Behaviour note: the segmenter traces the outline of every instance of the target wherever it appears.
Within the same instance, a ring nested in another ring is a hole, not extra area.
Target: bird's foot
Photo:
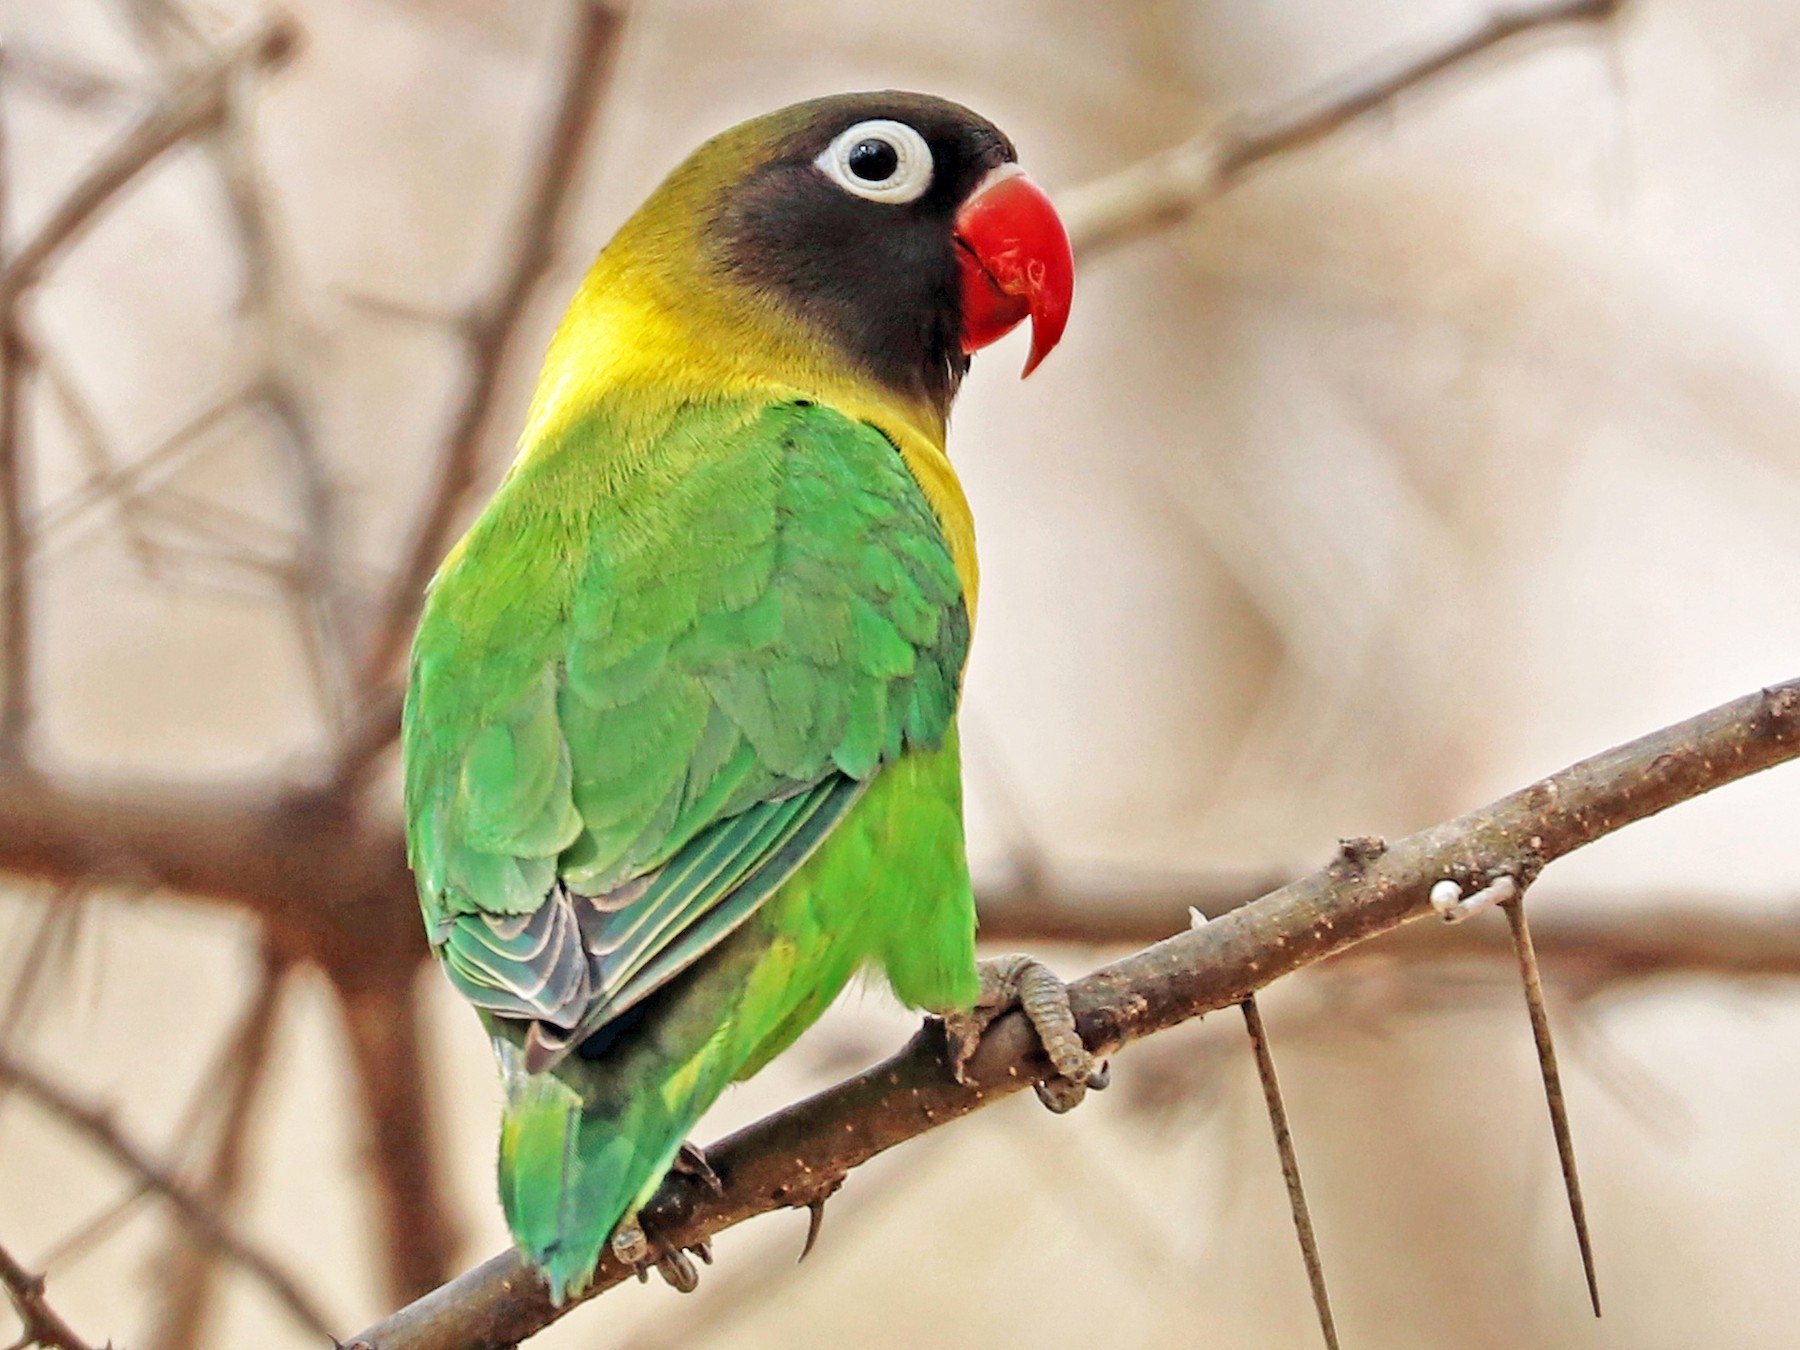
[[[702,1241],[686,1248],[674,1247],[649,1239],[636,1217],[623,1220],[613,1233],[610,1243],[613,1255],[634,1269],[641,1283],[647,1281],[650,1270],[655,1269],[669,1286],[683,1293],[691,1293],[697,1288],[700,1272],[688,1253],[696,1254],[704,1264],[712,1264],[712,1251],[709,1243]]]
[[[1015,954],[980,963],[981,988],[974,1008],[965,1013],[953,1013],[944,1018],[953,1071],[959,1082],[965,1081],[964,1068],[989,1024],[1016,1005],[1032,1024],[1058,1075],[1034,1085],[1039,1098],[1052,1112],[1063,1113],[1081,1103],[1088,1090],[1103,1090],[1110,1081],[1108,1065],[1088,1052],[1077,1031],[1066,985],[1042,963],[1027,955]]]

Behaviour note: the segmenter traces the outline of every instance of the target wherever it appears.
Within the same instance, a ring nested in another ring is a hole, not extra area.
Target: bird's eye
[[[929,147],[916,129],[897,121],[878,119],[858,123],[839,134],[815,162],[835,183],[853,194],[873,201],[902,204],[916,200],[929,188],[934,164]]]

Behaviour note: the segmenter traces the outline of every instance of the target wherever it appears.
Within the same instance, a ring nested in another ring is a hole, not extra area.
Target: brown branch
[[[1273,158],[1309,146],[1392,105],[1403,94],[1520,37],[1563,26],[1604,24],[1623,9],[1623,0],[1555,0],[1494,15],[1458,39],[1348,89],[1334,88],[1304,101],[1297,110],[1263,118],[1242,120],[1215,134],[1203,135],[1064,194],[1059,201],[1078,254],[1090,256],[1180,223],[1232,187],[1248,171]]]
[[[1181,933],[1100,969],[1070,987],[1084,1041],[1100,1055],[1212,1010],[1230,1007],[1273,980],[1431,912],[1428,894],[1445,877],[1468,891],[1504,874],[1527,887],[1548,863],[1639,819],[1800,754],[1799,680],[1756,693],[1577,764],[1486,807],[1397,841],[1351,840],[1329,866],[1193,931]],[[802,1205],[832,1189],[849,1170],[899,1143],[961,1117],[1044,1076],[1048,1068],[1021,1016],[997,1021],[966,1068],[968,1083],[959,1085],[946,1066],[941,1028],[930,1022],[904,1049],[881,1065],[734,1134],[707,1151],[724,1187],[719,1196],[674,1177],[649,1207],[648,1224],[663,1240],[687,1245],[774,1208]],[[543,1283],[509,1250],[355,1338],[364,1350],[498,1350],[532,1335],[568,1310],[552,1307]],[[596,1273],[590,1297],[631,1276],[609,1253]]]
[[[214,1213],[228,1217],[242,1187],[257,1099],[268,1075],[289,965],[275,954],[267,954],[252,998],[227,1046],[217,1077],[210,1074],[202,1089],[203,1102],[222,1106],[217,1142],[205,1177],[198,1190]],[[153,1350],[194,1350],[206,1343],[218,1292],[221,1252],[218,1246],[194,1242],[182,1232],[157,1283],[161,1310],[149,1343]]]
[[[368,1126],[365,1155],[389,1297],[397,1301],[417,1297],[439,1284],[452,1269],[462,1237],[436,1174],[439,1153],[431,1116],[419,1022],[418,984],[419,963],[415,963],[411,979],[367,978],[341,967],[330,972],[343,1011],[361,1103],[361,1116]]]
[[[327,1320],[317,1304],[277,1262],[214,1211],[205,1199],[124,1134],[105,1111],[83,1102],[5,1049],[0,1047],[0,1080],[11,1084],[131,1174],[144,1187],[162,1197],[199,1240],[216,1249],[258,1281],[297,1324],[312,1334],[330,1339]]]
[[[223,113],[231,79],[243,69],[275,69],[290,56],[298,40],[298,28],[290,18],[279,15],[264,22],[221,54],[218,60],[199,69],[133,123],[109,150],[94,161],[34,234],[0,268],[0,314],[10,315],[26,291],[35,283],[54,259],[83,233],[104,206],[165,153],[218,122]]]
[[[1549,886],[1560,908],[1533,914],[1533,942],[1558,979],[1591,987],[1650,977],[1687,974],[1734,978],[1800,977],[1800,907],[1789,913],[1745,913],[1741,901],[1727,895],[1673,893],[1645,895],[1622,913],[1611,895]],[[1182,928],[1191,907],[1214,919],[1286,883],[1286,878],[1108,878],[1088,884],[1040,881],[1029,885],[983,888],[979,894],[980,936],[988,943],[1037,945],[1055,943],[1097,947],[1141,946]],[[1502,926],[1469,923],[1443,929],[1435,924],[1406,928],[1373,947],[1356,948],[1348,957],[1438,962],[1468,958],[1511,962],[1514,952]]]
[[[446,549],[466,493],[474,485],[499,381],[534,290],[556,259],[561,228],[612,72],[626,18],[622,10],[600,0],[582,0],[576,6],[560,97],[532,170],[510,252],[493,292],[463,324],[468,366],[458,404],[440,453],[424,509],[382,604],[361,669],[360,687],[375,691],[387,682],[407,643],[427,583]],[[381,738],[355,736],[352,746],[359,755],[392,743],[392,728]],[[340,774],[346,783],[358,777],[368,761],[345,760]]]
[[[395,978],[406,979],[426,950],[399,830],[390,824],[370,825],[313,798],[275,794],[254,783],[202,793],[170,783],[102,793],[0,774],[0,870],[55,882],[83,879],[165,888],[182,895],[219,901],[263,918],[277,944],[330,968],[359,966],[373,972],[385,962]]]
[[[14,1350],[35,1345],[50,1350],[93,1350],[47,1302],[43,1277],[30,1274],[4,1247],[0,1245],[0,1286],[4,1287],[22,1324],[23,1333]]]
[[[0,307],[0,764],[16,765],[24,759],[25,738],[32,711],[30,640],[31,595],[27,565],[31,546],[24,511],[26,466],[24,440],[26,420],[23,404],[27,390],[28,351],[15,307]],[[0,239],[5,236],[10,199],[5,128],[0,124]]]

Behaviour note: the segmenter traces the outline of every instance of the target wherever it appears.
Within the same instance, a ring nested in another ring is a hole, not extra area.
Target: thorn
[[[826,1202],[829,1196],[821,1196],[808,1203],[809,1217],[809,1224],[802,1251],[795,1264],[803,1263],[813,1250],[822,1227]]]
[[[1592,1310],[1597,1319],[1601,1313],[1593,1252],[1578,1175],[1567,1110],[1552,1039],[1537,960],[1521,899],[1517,893],[1501,903],[1509,924],[1520,973],[1569,1208],[1575,1230]]]
[[[693,1178],[715,1196],[723,1196],[725,1192],[724,1184],[713,1167],[704,1149],[690,1141],[683,1141],[671,1166],[671,1170]]]
[[[1323,1338],[1329,1350],[1340,1350],[1322,1267],[1287,1118],[1258,1005],[1253,994],[1241,1003],[1287,1191],[1291,1212]]]

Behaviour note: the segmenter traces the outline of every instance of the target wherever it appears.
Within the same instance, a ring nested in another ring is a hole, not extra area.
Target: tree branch
[[[375,691],[387,682],[410,637],[426,585],[449,544],[465,494],[473,485],[500,377],[534,289],[556,260],[561,227],[611,74],[626,19],[623,10],[600,0],[577,3],[560,98],[533,167],[510,254],[492,294],[463,324],[468,362],[462,393],[442,448],[422,515],[382,603],[359,675],[362,688]],[[380,735],[353,735],[339,773],[342,782],[355,782],[372,756],[392,741],[398,724],[383,721]],[[392,700],[377,697],[371,712],[384,718]]]
[[[0,268],[0,314],[10,315],[22,296],[61,251],[73,243],[107,203],[161,156],[196,133],[217,124],[224,111],[230,79],[243,68],[277,68],[292,52],[298,40],[298,27],[287,16],[277,16],[256,27],[213,62],[190,74],[177,88],[134,122],[110,150],[98,158],[57,205],[43,225]]]
[[[17,1347],[41,1346],[48,1350],[93,1350],[50,1305],[45,1296],[43,1277],[30,1274],[4,1247],[0,1247],[0,1286],[4,1287],[21,1322],[23,1331]]]
[[[283,991],[290,966],[273,953],[266,953],[258,983],[239,1026],[225,1047],[217,1075],[209,1074],[201,1090],[203,1105],[219,1109],[218,1137],[197,1192],[221,1219],[229,1216],[242,1187],[256,1105],[272,1060]],[[222,1252],[216,1245],[194,1241],[189,1233],[177,1229],[158,1279],[160,1308],[149,1343],[150,1350],[196,1350],[206,1344],[217,1301]]]
[[[151,1157],[120,1131],[105,1111],[84,1103],[6,1050],[0,1047],[0,1080],[16,1087],[133,1175],[143,1186],[164,1198],[199,1240],[223,1253],[226,1257],[257,1279],[298,1324],[312,1334],[331,1339],[325,1316],[310,1295],[306,1294],[286,1271],[215,1212],[205,1199]]]
[[[1263,118],[1242,119],[1217,133],[1203,135],[1061,195],[1059,202],[1078,254],[1088,257],[1179,223],[1234,186],[1245,173],[1272,158],[1311,145],[1390,106],[1401,95],[1522,36],[1564,26],[1602,24],[1616,17],[1625,0],[1554,0],[1548,3],[1495,14],[1460,38],[1347,90],[1329,89],[1303,101],[1296,110]]]
[[[1614,895],[1552,887],[1560,908],[1533,917],[1534,944],[1559,979],[1590,987],[1657,976],[1683,974],[1735,978],[1800,977],[1800,913],[1743,913],[1740,897],[1672,893],[1644,896],[1620,913]],[[985,942],[1028,945],[1135,946],[1154,942],[1186,923],[1190,907],[1214,919],[1286,883],[1286,879],[1111,879],[1091,885],[1059,885],[1043,882],[980,891],[980,935]],[[1428,924],[1396,932],[1376,947],[1360,947],[1344,955],[1416,962],[1437,962],[1474,958],[1512,962],[1514,952],[1503,927],[1465,923],[1448,929]]]
[[[1625,825],[1800,754],[1800,679],[1759,692],[1589,759],[1476,811],[1395,842],[1348,840],[1332,864],[1195,930],[1183,932],[1089,974],[1069,991],[1088,1048],[1101,1055],[1209,1011],[1229,1007],[1279,977],[1431,912],[1428,891],[1446,877],[1469,892],[1504,874],[1527,887],[1548,863]],[[946,1066],[941,1026],[929,1022],[901,1052],[868,1071],[736,1133],[707,1150],[724,1188],[718,1196],[674,1176],[648,1208],[648,1226],[665,1240],[689,1245],[758,1214],[806,1203],[831,1191],[847,1172],[890,1147],[972,1112],[1043,1077],[1048,1069],[1023,1018],[1013,1013],[992,1027],[957,1084]],[[544,1284],[509,1250],[356,1337],[351,1346],[372,1350],[501,1350],[535,1333],[568,1310],[551,1306]],[[632,1274],[608,1253],[596,1274],[590,1297]]]
[[[364,1145],[388,1296],[397,1301],[417,1297],[440,1283],[452,1269],[462,1237],[437,1179],[438,1141],[432,1126],[423,1047],[419,1033],[418,977],[427,958],[420,954],[408,978],[367,979],[340,967],[329,972],[343,1012],[361,1108],[368,1132]]]

